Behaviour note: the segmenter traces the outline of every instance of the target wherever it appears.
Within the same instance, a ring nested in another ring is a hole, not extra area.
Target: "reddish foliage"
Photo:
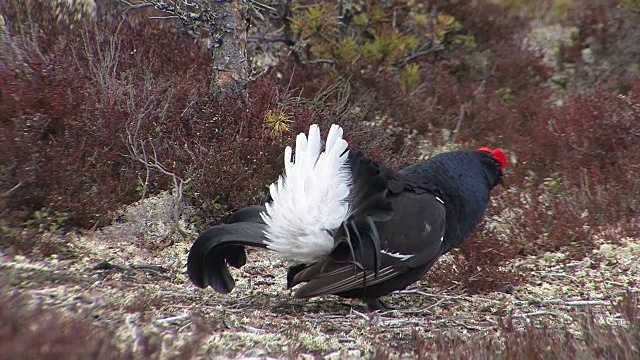
[[[576,97],[564,107],[554,112],[552,117],[558,142],[558,166],[563,169],[563,176],[567,189],[572,192],[573,206],[579,211],[589,211],[590,224],[603,225],[633,220],[640,210],[640,186],[636,175],[640,170],[640,84],[640,80],[635,80],[628,95],[617,95],[598,89],[590,93]]]
[[[88,322],[78,319],[65,319],[61,314],[38,307],[31,308],[26,299],[16,295],[8,295],[4,291],[0,297],[0,325],[0,349],[6,358],[12,358],[35,359],[39,358],[56,359],[78,359],[90,357],[96,359],[118,359],[124,357],[115,344],[111,343],[112,338],[115,334],[91,326]]]
[[[79,26],[72,31],[57,31],[59,26],[48,17],[49,11],[40,8],[42,16],[30,19],[38,32],[38,51],[24,38],[13,36],[9,38],[23,59],[20,63],[7,54],[0,59],[1,112],[0,139],[5,149],[0,156],[0,166],[6,170],[0,182],[0,189],[4,192],[19,184],[6,199],[6,206],[18,220],[24,221],[36,210],[43,208],[67,214],[66,225],[89,227],[96,223],[107,224],[109,212],[140,198],[140,185],[146,183],[147,194],[173,187],[171,176],[145,166],[131,155],[132,143],[151,163],[155,159],[170,173],[183,180],[191,179],[185,195],[197,208],[204,223],[219,220],[224,211],[257,202],[268,184],[274,180],[282,168],[282,150],[298,131],[305,131],[312,122],[326,126],[335,119],[336,112],[330,110],[331,104],[309,103],[292,104],[287,115],[296,120],[290,133],[275,139],[263,122],[266,112],[281,105],[285,95],[268,76],[251,84],[248,103],[231,98],[220,101],[209,97],[209,54],[179,32],[144,17],[132,15],[115,24],[113,14],[100,15],[95,26]],[[20,33],[19,13],[6,12],[11,33]],[[347,130],[358,129],[359,125],[349,126],[350,116],[340,115]],[[354,139],[372,139],[370,132],[355,135]],[[384,142],[373,142],[384,153]]]
[[[0,288],[0,351],[6,359],[97,359],[101,360],[120,359],[157,359],[167,352],[162,347],[161,335],[143,333],[137,338],[135,349],[129,344],[118,344],[113,340],[118,338],[116,330],[107,326],[92,324],[90,320],[94,315],[86,313],[75,314],[47,308],[41,304],[37,304],[27,296],[17,294],[9,285],[9,279],[2,276]],[[192,359],[199,349],[206,332],[196,332],[195,336],[185,343],[175,348],[171,358],[180,359]]]
[[[510,12],[503,6],[490,1],[482,2],[467,0],[454,1],[438,0],[433,2],[433,6],[440,11],[454,16],[460,21],[464,28],[476,38],[479,44],[490,46],[505,41],[509,42],[516,36],[522,36],[522,30],[529,26],[526,19]]]
[[[127,154],[126,131],[143,110],[145,122],[162,128],[162,119],[177,119],[187,114],[196,99],[206,100],[206,76],[195,78],[194,73],[207,74],[207,56],[203,51],[194,49],[177,34],[166,33],[160,37],[151,22],[141,31],[130,31],[127,21],[120,26],[117,35],[109,18],[100,18],[95,28],[80,26],[71,31],[59,31],[60,26],[49,18],[50,11],[39,9],[31,19],[36,29],[35,39],[13,35],[8,40],[16,50],[14,59],[8,53],[1,59],[0,80],[3,101],[0,105],[4,117],[0,126],[0,134],[4,150],[0,162],[6,170],[0,186],[6,190],[19,183],[20,187],[13,191],[8,201],[9,208],[30,212],[45,207],[69,213],[71,224],[89,226],[119,204],[130,202],[136,198],[135,185],[139,166],[121,155]],[[12,34],[19,34],[21,25],[16,14],[14,18],[8,17],[8,27]]]
[[[460,337],[438,334],[435,339],[424,338],[415,330],[413,336],[416,343],[416,354],[419,358],[456,359],[477,359],[500,358],[520,360],[559,359],[580,359],[591,360],[607,358],[626,359],[634,359],[638,357],[638,350],[635,345],[640,337],[640,321],[637,295],[629,293],[616,305],[622,310],[623,317],[629,322],[629,326],[603,325],[591,314],[587,315],[584,320],[579,322],[579,328],[582,336],[574,336],[574,330],[565,327],[556,329],[535,321],[527,324],[520,330],[511,316],[500,321],[498,335],[483,336],[476,341],[470,342]]]

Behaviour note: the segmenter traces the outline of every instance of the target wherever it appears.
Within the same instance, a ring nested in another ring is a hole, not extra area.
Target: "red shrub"
[[[43,208],[66,215],[66,225],[90,226],[97,222],[104,224],[110,221],[109,212],[146,194],[173,187],[172,176],[189,182],[185,195],[198,209],[205,222],[219,219],[226,210],[256,202],[282,169],[282,148],[300,131],[306,131],[311,123],[330,124],[339,114],[348,128],[351,117],[344,104],[333,110],[334,104],[316,101],[294,102],[267,76],[250,85],[248,102],[230,98],[220,101],[209,97],[209,54],[179,32],[144,17],[136,17],[133,9],[122,23],[114,23],[113,14],[100,15],[95,26],[79,26],[67,32],[53,31],[61,26],[51,21],[48,10],[41,5],[41,17],[31,18],[30,29],[22,28],[19,12],[6,12],[11,36],[7,37],[21,62],[7,53],[0,57],[1,112],[0,139],[2,143],[0,191],[5,192],[20,184],[6,198],[7,206],[18,220],[24,221],[35,211]],[[287,106],[287,116],[294,121],[291,132],[275,138],[264,122],[267,111]],[[33,38],[12,35],[35,28],[37,49],[31,42]],[[148,167],[138,160],[145,157]],[[366,139],[367,133],[354,136]]]
[[[139,166],[121,155],[127,154],[126,131],[138,117],[162,127],[161,120],[189,115],[196,112],[192,105],[196,99],[206,100],[207,55],[185,42],[179,34],[165,33],[161,37],[150,22],[142,31],[132,31],[126,21],[116,31],[108,18],[99,18],[96,27],[82,25],[61,32],[61,25],[51,19],[51,10],[38,2],[38,11],[33,11],[28,27],[18,20],[25,13],[7,13],[8,32],[6,42],[10,43],[13,53],[5,53],[0,60],[1,108],[0,138],[4,149],[0,162],[4,172],[0,188],[7,190],[18,184],[8,200],[9,209],[32,211],[45,207],[68,213],[70,224],[89,225],[120,204],[130,202],[136,198],[136,180]],[[22,31],[34,36],[18,36]],[[196,78],[195,73],[204,74]]]
[[[627,221],[637,217],[637,213],[640,209],[640,185],[636,175],[640,170],[640,82],[635,80],[628,95],[617,95],[598,89],[588,94],[578,96],[566,105],[553,113],[552,121],[558,140],[559,154],[558,165],[564,169],[562,173],[567,188],[572,194],[576,212],[588,212],[589,222],[595,225],[604,225]]]

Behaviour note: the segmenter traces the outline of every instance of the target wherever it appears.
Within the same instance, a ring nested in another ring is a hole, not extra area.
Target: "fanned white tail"
[[[276,252],[281,256],[297,263],[310,263],[318,260],[331,252],[334,245],[333,237],[326,231],[336,230],[349,215],[349,196],[353,181],[348,160],[348,143],[342,138],[343,129],[334,123],[330,128],[325,147],[325,151],[321,152],[321,139],[318,124],[310,125],[308,139],[303,132],[296,137],[295,158],[292,162],[292,150],[290,146],[286,147],[284,157],[285,173],[279,177],[278,181],[270,185],[271,203],[266,204],[266,211],[260,214],[267,225],[265,232],[267,248]]]

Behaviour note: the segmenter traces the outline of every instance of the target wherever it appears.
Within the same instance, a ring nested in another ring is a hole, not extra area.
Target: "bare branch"
[[[456,300],[478,301],[489,302],[499,302],[496,300],[483,298],[479,297],[465,296],[458,296],[446,294],[437,294],[427,293],[422,291],[416,290],[404,290],[396,292],[399,294],[412,295],[418,295],[428,297],[440,298]]]
[[[22,186],[23,184],[24,183],[20,182],[14,186],[9,190],[3,193],[2,195],[3,197],[7,197],[13,192]]]

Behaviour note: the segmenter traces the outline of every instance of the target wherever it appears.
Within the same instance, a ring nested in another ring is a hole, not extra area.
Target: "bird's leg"
[[[393,310],[395,309],[391,307],[386,304],[381,300],[378,298],[366,298],[361,300],[367,305],[367,310],[370,312],[374,312],[380,310]]]

